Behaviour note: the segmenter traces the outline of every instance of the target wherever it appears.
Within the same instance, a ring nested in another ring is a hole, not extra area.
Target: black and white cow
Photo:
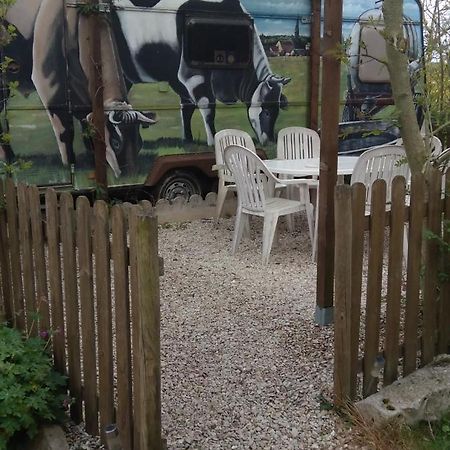
[[[67,165],[75,162],[73,143],[74,139],[74,118],[79,120],[84,130],[88,129],[91,106],[89,87],[89,75],[90,71],[88,51],[86,19],[81,18],[77,8],[67,8],[62,0],[17,0],[7,15],[7,20],[18,28],[17,36],[8,47],[8,54],[20,68],[16,73],[8,73],[8,81],[14,80],[19,82],[19,89],[24,93],[28,93],[35,88],[48,113],[57,142],[63,164]],[[126,89],[120,86],[121,73],[114,55],[108,66],[114,73],[106,74],[112,81],[110,86],[105,86],[105,106],[107,110],[105,126],[106,159],[117,177],[123,171],[134,171],[137,154],[142,146],[142,140],[139,133],[139,125],[148,126],[155,123],[153,114],[134,111],[128,103]],[[109,27],[105,25],[101,31],[102,46],[105,53],[112,53],[115,47],[111,40]],[[11,159],[14,155],[10,146],[3,145],[4,158]],[[9,93],[7,89],[2,89],[2,105],[5,105]],[[91,150],[92,144],[89,138],[84,138],[86,147]]]
[[[118,45],[121,62],[126,77],[130,84],[162,81],[166,81],[180,97],[184,139],[192,142],[191,120],[194,110],[198,107],[203,118],[208,144],[213,145],[215,130],[214,122],[216,100],[228,104],[240,101],[248,106],[248,118],[260,143],[275,139],[274,127],[280,108],[287,104],[286,98],[282,93],[282,86],[288,83],[290,79],[273,74],[259,37],[255,29],[253,40],[253,63],[249,68],[232,70],[193,68],[188,65],[183,54],[183,36],[185,15],[194,11],[213,16],[218,14],[235,15],[247,14],[239,0],[160,0],[159,2],[142,0],[114,0],[115,9],[112,19],[114,34]],[[145,13],[148,7],[152,7],[152,13]]]

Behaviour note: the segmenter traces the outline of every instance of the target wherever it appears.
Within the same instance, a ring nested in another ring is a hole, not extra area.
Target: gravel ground
[[[311,262],[311,248],[305,218],[299,217],[296,226],[297,232],[288,233],[282,224],[278,245],[273,248],[269,264],[264,267],[261,262],[262,220],[258,218],[251,219],[251,239],[244,239],[235,256],[230,255],[234,219],[222,219],[218,227],[211,219],[160,227],[159,252],[164,258],[165,274],[161,279],[162,415],[163,435],[167,440],[169,450],[182,449],[210,450],[219,449],[328,449],[357,448],[351,441],[351,430],[333,411],[327,410],[332,394],[333,372],[333,327],[318,328],[313,321],[315,305],[316,265]],[[98,439],[85,434],[83,426],[66,425],[71,450],[103,449]]]
[[[279,449],[345,448],[350,446],[350,431],[335,413],[323,409],[323,398],[331,399],[333,372],[333,335],[331,327],[321,328],[314,325],[316,265],[311,262],[311,247],[307,233],[306,222],[301,217],[297,233],[287,233],[282,226],[278,246],[273,249],[269,265],[264,267],[261,262],[262,222],[257,218],[252,221],[252,239],[244,240],[235,256],[230,255],[233,219],[223,219],[217,227],[212,220],[165,226],[160,230],[160,252],[165,262],[165,274],[161,279],[162,408],[163,431],[170,449]]]

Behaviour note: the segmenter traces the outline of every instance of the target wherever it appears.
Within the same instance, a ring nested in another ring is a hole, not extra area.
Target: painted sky
[[[258,29],[260,33],[269,34],[292,34],[295,27],[295,18],[298,16],[309,16],[311,12],[310,4],[310,0],[241,0],[242,3],[249,12],[254,18]],[[359,16],[363,12],[376,6],[375,0],[344,0],[344,8],[343,12],[344,16],[343,31],[344,36],[349,34],[354,22]],[[420,21],[420,10],[415,0],[404,0],[404,10],[406,15],[415,21]],[[304,24],[300,26],[300,34],[309,35],[309,25]]]

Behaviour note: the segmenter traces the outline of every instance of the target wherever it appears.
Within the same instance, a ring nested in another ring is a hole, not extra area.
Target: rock
[[[26,450],[69,450],[68,444],[66,440],[65,434],[60,426],[56,425],[49,425],[41,428],[38,434],[27,446]]]
[[[439,420],[450,408],[450,355],[440,355],[430,364],[393,383],[367,398],[356,403],[355,407],[364,419],[373,423],[377,426],[382,426],[388,423],[399,422],[411,425],[420,421],[430,421]]]

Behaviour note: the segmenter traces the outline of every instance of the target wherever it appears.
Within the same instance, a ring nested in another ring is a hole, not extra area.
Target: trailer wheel
[[[180,196],[188,199],[195,194],[202,195],[202,183],[198,176],[193,171],[180,170],[176,170],[165,175],[163,179],[159,183],[157,187],[156,194],[157,199],[161,199],[163,198],[171,201]]]

